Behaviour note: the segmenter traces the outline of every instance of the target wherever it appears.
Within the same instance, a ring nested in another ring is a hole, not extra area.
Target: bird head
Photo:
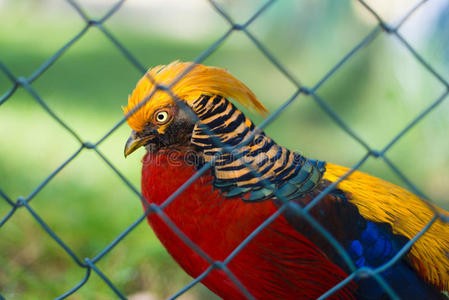
[[[250,89],[224,69],[192,63],[175,61],[167,65],[157,66],[151,69],[140,79],[132,93],[128,98],[128,105],[122,108],[126,116],[131,112],[126,121],[132,129],[132,133],[125,146],[124,155],[129,155],[141,146],[145,146],[150,153],[156,152],[160,149],[187,147],[191,145],[190,141],[195,125],[201,121],[192,108],[195,102],[202,97],[208,96],[212,97],[219,96],[223,98],[233,99],[246,107],[251,108],[262,114],[266,114],[267,110],[257,99]]]

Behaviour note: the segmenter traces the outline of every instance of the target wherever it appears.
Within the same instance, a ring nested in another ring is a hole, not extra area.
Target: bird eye
[[[169,115],[167,111],[159,111],[161,112],[157,112],[155,116],[155,120],[157,124],[163,124],[167,122],[169,118]]]

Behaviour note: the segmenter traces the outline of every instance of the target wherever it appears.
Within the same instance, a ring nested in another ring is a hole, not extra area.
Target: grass
[[[413,58],[388,37],[381,37],[357,55],[317,91],[345,121],[374,148],[380,149],[441,93],[442,89]],[[93,151],[84,150],[38,193],[29,204],[57,235],[81,258],[95,256],[119,234],[141,215],[142,209],[138,199]],[[48,106],[86,141],[96,142],[122,117],[121,107],[141,75],[99,31],[93,28],[31,85]],[[46,113],[24,89],[19,89],[0,109],[0,188],[13,199],[28,195],[54,170],[79,148],[78,142]],[[45,299],[59,296],[81,280],[85,273],[48,235],[25,208],[20,208],[0,230],[0,293],[8,299],[34,299],[37,295]],[[170,258],[144,221],[96,265],[127,295],[148,291],[158,298],[167,298],[191,280]],[[312,157],[350,166],[363,156],[365,150],[337,126],[310,97],[301,96],[266,131],[281,144]],[[448,166],[447,113],[449,106],[447,102],[401,139],[387,154],[418,186],[444,207],[449,207],[447,188]],[[0,15],[6,21],[0,36],[0,58],[16,76],[28,76],[83,27],[83,23],[76,18],[55,19],[50,22],[40,22],[39,16],[18,10],[8,16]],[[287,49],[281,47],[291,36],[263,36],[258,26],[254,30],[267,46],[306,85],[311,86],[370,29],[366,26],[354,26],[352,18],[343,15],[335,20],[335,32],[317,37],[302,29],[297,32],[304,42]],[[250,86],[272,112],[295,91],[294,86],[284,78],[242,34],[236,33],[205,62],[225,67]],[[188,42],[164,38],[163,34],[148,36],[112,23],[110,29],[136,57],[148,67],[178,59],[192,60],[216,39]],[[135,186],[139,188],[141,151],[123,160],[123,149],[129,130],[126,125],[120,127],[98,148]],[[93,273],[87,284],[70,298],[76,299],[111,299],[114,293]],[[371,159],[361,169],[404,186],[402,182],[379,160]],[[211,299],[212,294],[205,288],[199,285],[184,297]],[[0,74],[0,94],[12,87],[4,74]],[[0,217],[6,215],[10,208],[6,202],[0,200]],[[331,37],[348,33],[347,43]],[[319,45],[327,40],[334,51],[328,51]],[[407,66],[406,72],[397,66]],[[251,116],[259,122],[261,117]]]

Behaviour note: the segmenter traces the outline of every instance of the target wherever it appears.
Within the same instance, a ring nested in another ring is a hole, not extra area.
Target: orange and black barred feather
[[[285,199],[297,198],[312,190],[319,182],[325,170],[325,162],[308,159],[277,144],[263,132],[256,129],[252,121],[248,118],[230,102],[225,98],[218,96],[212,97],[203,94],[198,100],[193,102],[192,108],[200,120],[194,128],[191,143],[202,149],[205,162],[214,161],[215,180],[214,185],[225,193],[228,198],[236,197],[251,192],[248,201],[260,201],[278,196]],[[224,147],[227,147],[233,151],[223,151]]]

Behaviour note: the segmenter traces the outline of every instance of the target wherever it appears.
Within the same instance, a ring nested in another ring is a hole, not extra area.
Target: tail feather
[[[350,194],[350,202],[356,205],[360,213],[366,220],[378,223],[385,223],[391,226],[393,234],[401,235],[409,239],[414,238],[432,219],[436,213],[448,215],[448,212],[436,207],[413,194],[395,185],[361,172],[356,171],[339,184],[338,188]],[[413,245],[405,258],[416,273],[427,282],[441,290],[449,290],[449,225],[437,219],[427,231]],[[346,173],[350,169],[328,163],[326,167],[327,170],[324,175],[324,179],[334,182]]]

